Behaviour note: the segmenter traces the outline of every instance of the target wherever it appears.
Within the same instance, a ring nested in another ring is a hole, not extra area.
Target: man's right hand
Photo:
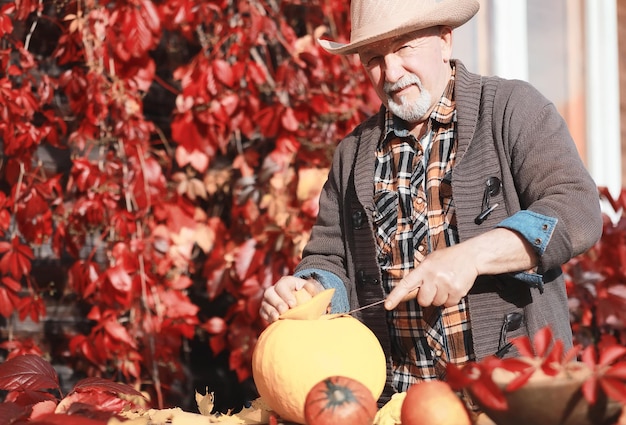
[[[304,279],[293,276],[285,276],[278,280],[278,282],[265,290],[259,312],[262,319],[270,323],[278,320],[279,316],[287,310],[307,301],[313,296],[325,289],[319,282],[311,279]],[[307,292],[310,296],[303,295],[302,291]]]

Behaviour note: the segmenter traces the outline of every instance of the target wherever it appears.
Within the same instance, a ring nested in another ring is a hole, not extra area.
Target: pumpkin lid
[[[304,303],[297,306],[286,311],[279,316],[279,319],[312,320],[316,320],[323,316],[327,311],[335,291],[334,287],[320,292]]]

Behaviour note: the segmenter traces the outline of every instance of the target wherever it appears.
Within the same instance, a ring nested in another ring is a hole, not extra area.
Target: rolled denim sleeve
[[[335,288],[335,292],[331,301],[331,313],[344,313],[349,311],[350,307],[345,286],[342,280],[333,273],[319,269],[304,269],[293,274],[297,277],[304,279],[312,278],[318,281],[325,289]]]
[[[542,256],[551,238],[558,220],[556,218],[547,216],[526,210],[522,210],[500,222],[497,227],[510,229],[518,233],[529,242],[539,257]],[[514,277],[523,281],[543,291],[543,275],[527,271],[525,272],[512,273]]]

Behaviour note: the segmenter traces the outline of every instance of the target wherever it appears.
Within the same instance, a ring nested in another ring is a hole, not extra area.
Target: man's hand
[[[400,281],[388,296],[385,302],[385,308],[389,310],[394,309],[401,301],[407,301],[416,297],[419,304],[424,307],[431,306],[450,306],[457,305],[462,298],[469,292],[478,274],[474,261],[474,257],[461,245],[457,245],[436,251],[428,255],[425,260]]]
[[[426,256],[425,260],[400,281],[388,296],[384,306],[388,310],[394,309],[399,303],[416,297],[419,304],[424,307],[431,306],[443,306],[447,307],[455,305],[469,292],[478,275],[491,275],[528,270],[537,265],[538,261],[537,255],[530,244],[516,232],[505,228],[497,228],[461,243],[435,251]]]
[[[263,298],[259,312],[262,319],[270,323],[276,321],[282,313],[302,303],[311,297],[300,297],[300,303],[296,295],[296,291],[305,290],[312,296],[324,290],[323,286],[317,281],[310,279],[306,280],[293,276],[285,276],[278,280],[276,284],[266,289],[264,293]]]

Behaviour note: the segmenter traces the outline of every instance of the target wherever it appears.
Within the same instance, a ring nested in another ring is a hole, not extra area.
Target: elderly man
[[[320,200],[320,213],[295,275],[284,277],[265,292],[260,312],[270,322],[297,303],[292,293],[303,286],[313,294],[325,288],[336,288],[332,311],[347,311],[386,297],[386,303],[359,311],[361,320],[375,332],[389,357],[389,381],[383,399],[393,391],[405,391],[413,382],[444,378],[446,363],[463,364],[502,351],[509,337],[534,334],[543,327],[550,326],[556,339],[562,340],[567,348],[572,342],[566,291],[560,265],[591,247],[601,235],[602,223],[597,189],[580,158],[565,123],[553,104],[527,83],[469,73],[460,61],[451,58],[453,30],[473,17],[480,7],[476,0],[352,0],[352,32],[349,44],[318,40],[322,47],[332,54],[357,54],[383,105],[378,113],[359,125],[339,145]]]

